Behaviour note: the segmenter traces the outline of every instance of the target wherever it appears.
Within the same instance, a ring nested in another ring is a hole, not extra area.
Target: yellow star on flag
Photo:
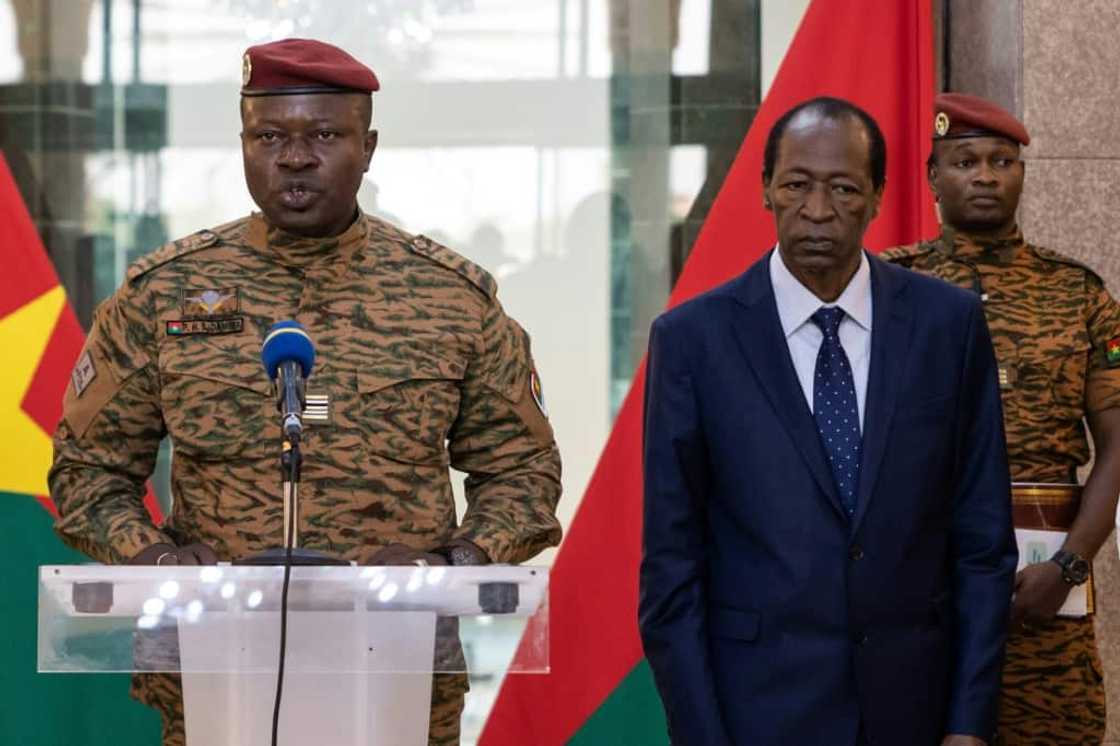
[[[0,367],[0,442],[4,450],[4,464],[0,472],[0,492],[21,493],[31,495],[44,495],[48,493],[47,476],[52,460],[51,434],[45,432],[21,407],[66,300],[63,287],[57,286],[0,319],[0,350],[5,350],[6,364]]]

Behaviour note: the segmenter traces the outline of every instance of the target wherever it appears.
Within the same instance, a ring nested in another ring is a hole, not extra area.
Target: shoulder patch
[[[878,255],[880,259],[888,262],[900,264],[904,266],[908,266],[918,257],[929,253],[934,250],[932,244],[924,242],[894,247],[883,251]]]
[[[1061,264],[1079,269],[1085,272],[1091,277],[1103,284],[1103,280],[1100,276],[1093,268],[1082,262],[1049,249],[1031,244],[1027,244],[1029,249],[1039,258],[1045,261]]]
[[[416,254],[423,256],[455,272],[469,281],[489,298],[493,299],[497,291],[496,282],[486,270],[450,249],[420,234],[407,243],[409,250]]]
[[[129,268],[126,274],[127,280],[131,283],[148,272],[180,257],[214,245],[219,242],[219,237],[213,230],[202,230],[189,236],[164,245],[159,248],[135,261]]]

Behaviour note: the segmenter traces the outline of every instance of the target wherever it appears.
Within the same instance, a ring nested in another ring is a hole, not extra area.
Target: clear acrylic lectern
[[[382,744],[426,744],[432,673],[548,673],[547,567],[327,567],[293,566],[288,599],[288,624],[280,741],[284,745],[363,746]],[[188,745],[228,746],[269,742],[279,649],[282,567],[252,566],[160,567],[83,565],[40,567],[38,662],[39,672],[174,672],[182,674]]]

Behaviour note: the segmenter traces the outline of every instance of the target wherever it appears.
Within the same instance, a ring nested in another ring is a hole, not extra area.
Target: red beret
[[[241,94],[245,96],[286,95],[306,93],[345,92],[371,93],[379,89],[379,82],[372,70],[338,47],[320,41],[293,38],[250,47],[243,55],[242,85]]]
[[[1029,145],[1030,137],[1025,127],[1018,119],[1001,107],[991,101],[972,95],[957,93],[941,93],[934,98],[935,119],[934,140],[992,136],[1004,137],[1024,145]]]

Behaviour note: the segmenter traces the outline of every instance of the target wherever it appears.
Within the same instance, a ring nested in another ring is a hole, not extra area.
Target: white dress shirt
[[[838,335],[852,370],[861,430],[863,426],[870,357],[872,318],[872,303],[870,265],[866,254],[861,254],[860,266],[836,302],[825,303],[799,281],[786,266],[776,247],[770,258],[769,267],[780,321],[799,382],[810,409],[813,410],[813,390],[816,361],[824,334],[810,318],[820,307],[837,306],[844,310],[845,316],[840,325]]]

